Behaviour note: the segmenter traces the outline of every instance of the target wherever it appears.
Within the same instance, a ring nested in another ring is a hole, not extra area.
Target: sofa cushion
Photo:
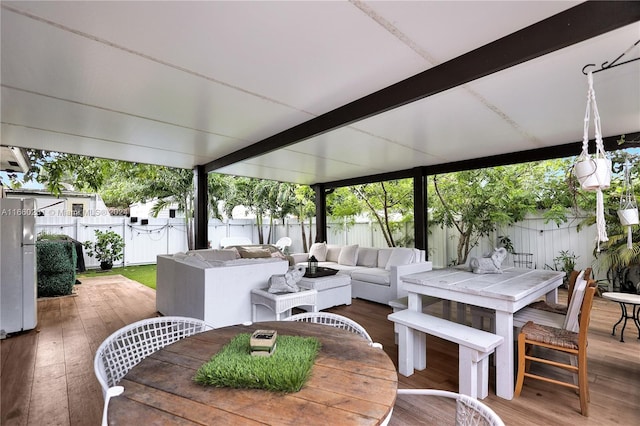
[[[338,260],[338,264],[349,266],[356,266],[358,255],[358,251],[359,245],[350,245],[342,247]]]
[[[380,268],[369,268],[366,270],[359,270],[351,272],[351,279],[374,284],[390,286],[390,274],[387,270]]]
[[[376,248],[368,248],[362,247],[358,249],[358,255],[357,264],[358,266],[373,267],[377,267],[378,249]]]
[[[386,266],[391,255],[394,249],[390,248],[386,248],[384,249],[379,249],[378,252],[378,256],[377,267],[380,268],[386,268]]]
[[[339,256],[341,252],[342,247],[337,245],[327,244],[327,250],[326,259],[324,259],[328,262],[333,262],[338,263]]]
[[[312,244],[309,250],[309,257],[314,256],[318,262],[322,262],[326,261],[327,253],[327,246],[326,242],[321,242],[323,243],[316,243]]]
[[[409,248],[394,248],[385,267],[386,270],[390,270],[392,266],[404,265],[409,264],[413,261],[415,255],[413,249]]]

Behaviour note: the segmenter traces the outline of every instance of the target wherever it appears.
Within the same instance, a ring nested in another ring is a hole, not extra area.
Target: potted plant
[[[553,259],[554,264],[553,268],[545,264],[545,268],[557,271],[564,271],[566,274],[563,280],[563,284],[565,288],[567,288],[568,281],[571,273],[575,268],[578,257],[573,251],[569,252],[569,250],[561,250],[558,256]]]
[[[103,232],[99,230],[95,230],[96,242],[86,241],[83,244],[86,249],[88,256],[93,257],[100,261],[101,270],[110,270],[112,267],[114,262],[121,260],[123,257],[124,242],[122,237],[113,231],[109,231]]]

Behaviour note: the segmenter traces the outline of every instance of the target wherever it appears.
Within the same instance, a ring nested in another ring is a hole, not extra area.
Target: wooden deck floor
[[[83,284],[76,286],[76,296],[39,300],[38,329],[16,335],[0,342],[0,396],[1,406],[0,425],[99,425],[102,409],[102,395],[93,371],[93,356],[101,341],[118,328],[137,320],[157,315],[155,308],[155,291],[121,276],[83,279]],[[500,415],[507,425],[634,425],[640,423],[640,340],[633,324],[627,324],[625,344],[611,335],[611,328],[620,316],[618,305],[600,298],[595,299],[589,338],[590,417],[580,416],[578,398],[571,390],[536,381],[526,381],[522,396],[511,401],[496,397],[491,383],[489,397],[483,400]],[[429,338],[428,368],[408,378],[399,375],[400,387],[421,387],[457,391],[457,346],[439,339]],[[360,322],[377,342],[381,342],[394,363],[397,359],[392,326],[385,318],[391,309],[382,305],[355,299],[352,305],[330,309]],[[423,397],[402,396],[397,401],[391,425],[409,425],[442,424],[445,411],[454,409],[444,402],[427,400]]]

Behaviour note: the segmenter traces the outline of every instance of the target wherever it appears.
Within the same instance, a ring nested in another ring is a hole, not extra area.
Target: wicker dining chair
[[[103,396],[106,400],[108,389],[116,385],[126,375],[128,371],[149,355],[172,343],[191,335],[202,332],[211,328],[202,320],[193,318],[172,316],[156,317],[139,321],[121,328],[113,333],[104,340],[96,352],[94,360],[94,372],[102,388]]]
[[[326,325],[352,332],[361,336],[367,340],[372,347],[382,348],[381,343],[374,342],[364,327],[347,317],[337,314],[325,312],[307,312],[289,316],[284,320],[289,321],[306,322]]]
[[[453,398],[456,402],[455,418],[452,414],[452,416],[455,420],[455,426],[504,426],[502,419],[488,406],[484,403],[470,396],[453,392],[434,389],[411,389],[406,388],[397,390],[397,395],[417,395],[435,397]],[[392,411],[383,422],[382,425],[387,425],[392,415]]]

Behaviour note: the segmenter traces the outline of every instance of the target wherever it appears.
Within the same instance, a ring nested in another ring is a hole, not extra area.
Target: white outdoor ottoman
[[[340,305],[351,305],[352,301],[351,284],[351,280],[350,276],[342,274],[335,274],[335,275],[313,278],[303,277],[297,284],[300,288],[315,289],[318,293],[316,306],[317,310],[321,310]],[[302,307],[303,310],[309,310]]]

